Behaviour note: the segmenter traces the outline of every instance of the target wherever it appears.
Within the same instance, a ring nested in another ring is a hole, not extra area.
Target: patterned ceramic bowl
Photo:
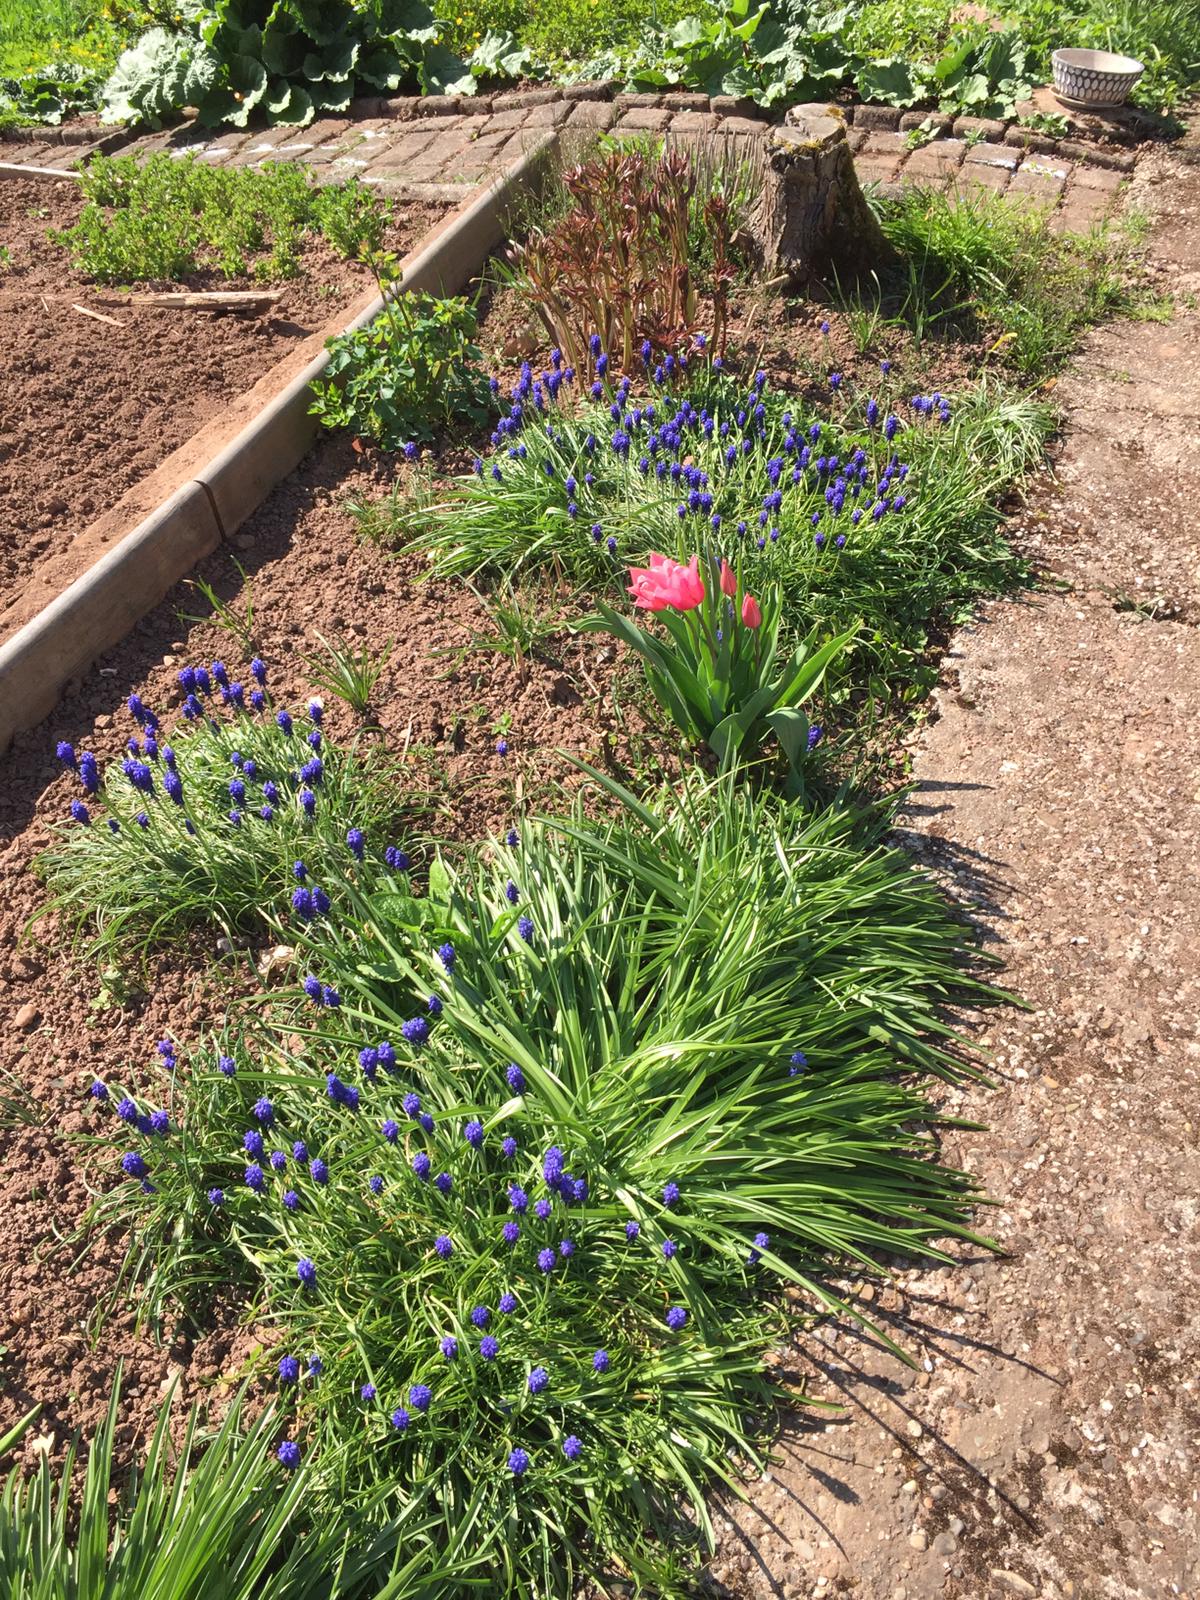
[[[1052,58],[1055,95],[1074,106],[1105,107],[1123,105],[1144,71],[1144,65],[1135,59],[1103,51],[1087,49],[1062,49],[1054,52]]]

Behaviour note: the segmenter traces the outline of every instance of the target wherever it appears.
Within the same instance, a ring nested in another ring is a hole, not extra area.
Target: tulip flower
[[[752,594],[748,593],[744,596],[741,613],[742,621],[749,629],[756,630],[762,622],[762,613],[759,605]]]
[[[720,565],[720,586],[722,594],[732,599],[736,594],[737,584],[736,575],[723,558]]]
[[[635,606],[657,612],[668,608],[683,612],[694,610],[703,603],[706,593],[705,586],[698,569],[699,557],[695,554],[688,565],[684,566],[660,554],[652,553],[649,568],[630,568],[631,583],[628,590],[634,597]]]

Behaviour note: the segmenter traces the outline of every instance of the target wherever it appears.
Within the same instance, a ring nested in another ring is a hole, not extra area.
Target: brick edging
[[[980,140],[1073,160],[1086,160],[1124,172],[1132,172],[1135,162],[1132,149],[1144,141],[1133,126],[1115,125],[1105,131],[1104,137],[1090,138],[1070,130],[1066,135],[1049,134],[1023,126],[1018,117],[992,119],[963,115],[956,117],[930,110],[907,110],[871,103],[858,103],[839,107],[848,124],[858,130],[908,133],[931,123],[934,131],[929,143],[945,137]]]
[[[682,91],[639,93],[624,91],[619,80],[609,79],[563,85],[549,84],[477,95],[422,96],[418,95],[368,96],[353,99],[345,112],[332,115],[355,122],[376,120],[406,122],[457,117],[482,117],[543,111],[536,125],[552,127],[571,126],[605,132],[617,122],[633,131],[661,132],[680,115],[689,119],[679,132],[719,131],[744,134],[781,121],[786,112],[775,113],[747,98]],[[1085,160],[1123,172],[1133,171],[1134,158],[1130,148],[1141,142],[1134,126],[1115,125],[1100,138],[1048,134],[1021,126],[1017,117],[992,119],[964,115],[955,117],[932,110],[909,110],[868,102],[830,102],[850,128],[875,132],[910,132],[931,122],[935,139],[945,137],[983,141],[1072,160]],[[25,128],[0,131],[0,141],[93,146],[107,154],[146,136],[144,130],[120,129],[96,139],[96,126],[68,124],[57,128]]]

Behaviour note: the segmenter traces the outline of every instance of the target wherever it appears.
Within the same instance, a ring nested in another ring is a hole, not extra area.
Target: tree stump
[[[853,274],[868,271],[892,259],[894,254],[863,195],[856,174],[843,119],[835,106],[803,105],[791,109],[784,124],[767,130],[766,177],[758,224],[767,268],[801,281],[822,274],[831,267]]]

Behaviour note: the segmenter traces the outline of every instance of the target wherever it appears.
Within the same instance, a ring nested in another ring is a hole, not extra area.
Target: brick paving
[[[222,165],[242,166],[282,160],[303,160],[335,180],[354,174],[384,191],[416,198],[466,192],[503,172],[549,132],[557,131],[567,144],[604,131],[618,138],[660,136],[685,148],[714,142],[735,159],[755,154],[768,128],[745,100],[688,93],[659,95],[614,93],[612,84],[526,90],[472,98],[403,96],[354,102],[351,115],[323,117],[308,127],[219,132],[189,125],[137,138],[82,126],[69,146],[54,129],[39,143],[0,143],[0,159],[39,168],[83,162],[100,149],[146,155],[161,150]],[[1021,204],[1053,211],[1057,227],[1087,230],[1118,206],[1121,188],[1135,161],[1129,150],[1051,139],[990,119],[904,116],[885,107],[859,106],[847,133],[862,184],[916,184],[969,195],[972,189],[1005,193]],[[928,122],[937,128],[937,138],[910,143],[910,133]]]

